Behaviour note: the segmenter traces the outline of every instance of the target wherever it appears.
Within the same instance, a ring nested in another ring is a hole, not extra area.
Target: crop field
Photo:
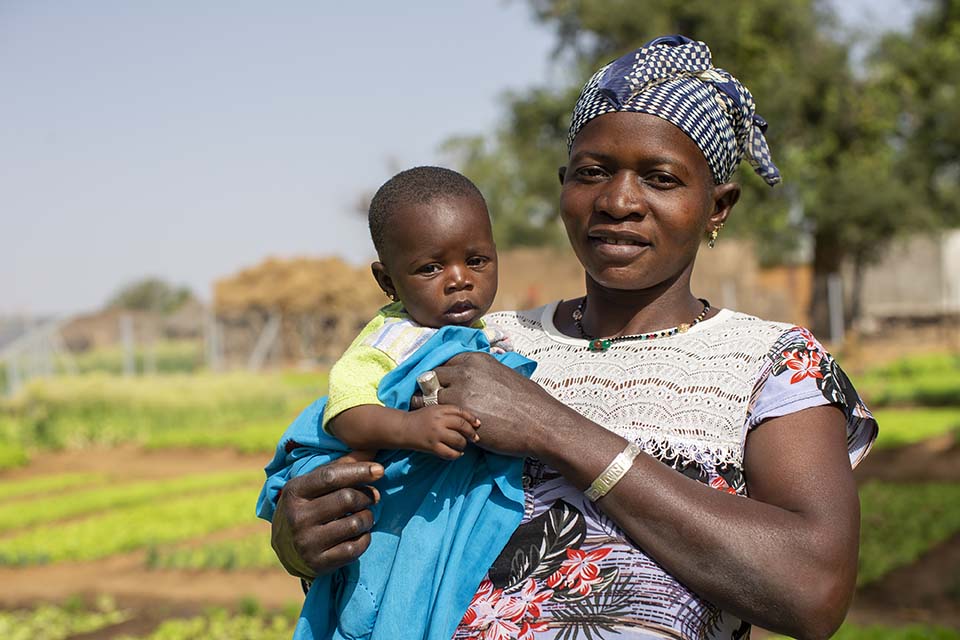
[[[326,390],[323,373],[243,374],[216,375],[181,371],[134,378],[92,373],[33,382],[13,398],[0,400],[0,638],[14,640],[108,639],[195,640],[276,640],[289,638],[302,600],[299,582],[279,569],[269,545],[269,527],[252,513],[263,471],[281,432],[298,411]],[[858,592],[848,620],[836,637],[845,640],[960,639],[960,513],[960,357],[937,355],[902,359],[852,377],[881,423],[881,435],[873,452],[856,472],[861,491],[862,527]]]

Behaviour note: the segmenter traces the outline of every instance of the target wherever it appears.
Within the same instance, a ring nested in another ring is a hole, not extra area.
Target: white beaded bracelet
[[[594,502],[608,493],[626,474],[632,466],[634,459],[643,451],[639,446],[631,442],[613,460],[597,477],[584,492],[588,499]]]

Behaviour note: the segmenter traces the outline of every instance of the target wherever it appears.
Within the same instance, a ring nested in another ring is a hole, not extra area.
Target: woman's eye
[[[664,173],[655,173],[645,177],[644,181],[656,187],[663,188],[667,188],[679,185],[679,181],[672,175]]]
[[[597,166],[587,166],[576,169],[576,177],[587,180],[594,180],[603,178],[608,175],[607,171],[601,167]]]

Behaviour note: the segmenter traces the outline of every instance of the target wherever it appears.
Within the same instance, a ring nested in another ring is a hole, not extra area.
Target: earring
[[[721,222],[709,233],[708,248],[714,248],[717,239],[720,231],[723,227],[725,223]]]
[[[391,301],[396,302],[398,299],[395,293],[384,291],[385,294]]]

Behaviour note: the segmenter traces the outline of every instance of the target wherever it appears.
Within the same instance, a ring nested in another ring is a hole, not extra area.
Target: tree
[[[905,183],[919,192],[917,197],[929,204],[930,214],[925,223],[960,223],[960,97],[960,0],[937,0],[927,3],[928,11],[919,15],[908,33],[889,33],[880,43],[871,59],[879,83],[896,98],[899,109],[894,143],[901,151],[897,172]]]
[[[565,161],[564,140],[569,114],[580,85],[591,70],[659,35],[679,32],[710,44],[715,63],[739,77],[754,93],[760,113],[771,123],[767,135],[775,159],[785,178],[784,185],[771,191],[747,166],[738,173],[746,194],[730,224],[731,231],[755,237],[764,263],[794,260],[799,238],[811,238],[814,279],[811,328],[825,334],[829,325],[826,290],[828,278],[848,260],[860,267],[879,257],[884,246],[899,233],[916,228],[917,220],[930,216],[925,197],[912,197],[904,188],[902,152],[895,139],[904,108],[874,65],[862,73],[850,63],[851,40],[841,40],[830,6],[815,0],[762,0],[717,6],[712,0],[667,0],[655,3],[632,0],[529,0],[536,19],[554,28],[557,38],[556,55],[574,71],[570,86],[537,89],[507,97],[507,116],[490,144],[476,138],[453,141],[448,147],[459,153],[462,168],[490,197],[499,242],[506,245],[550,242],[558,238],[553,213],[557,198],[556,168]],[[956,164],[947,164],[940,174],[956,173]],[[957,0],[942,0],[940,4],[956,10]]]
[[[187,287],[177,287],[155,277],[148,277],[130,283],[121,288],[107,303],[107,307],[131,310],[167,313],[174,311],[187,301],[193,298],[192,292]]]

